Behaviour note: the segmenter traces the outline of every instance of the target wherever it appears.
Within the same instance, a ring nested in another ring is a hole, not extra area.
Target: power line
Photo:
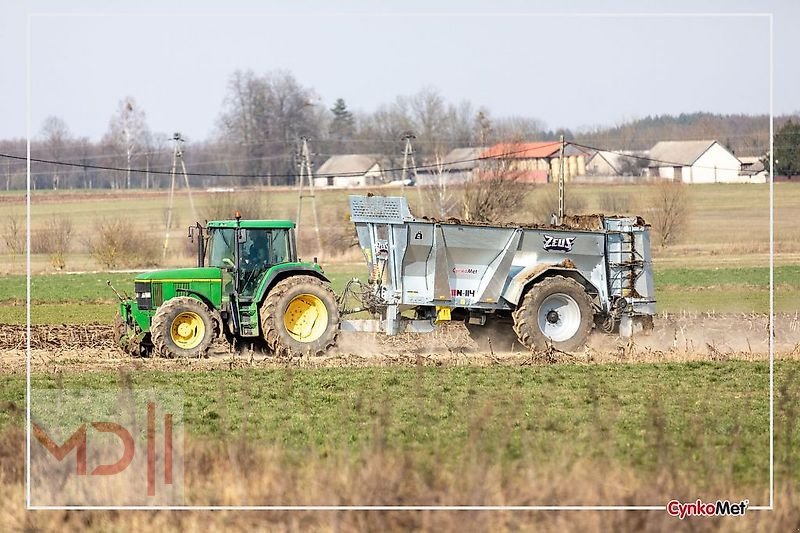
[[[436,169],[446,166],[452,166],[458,164],[488,160],[500,160],[513,155],[530,152],[530,147],[521,150],[504,152],[497,155],[458,160],[442,164],[427,164],[414,166],[413,170]],[[122,172],[128,172],[128,168],[84,164],[34,158],[30,158],[31,162],[89,169]],[[267,177],[263,175],[243,174],[211,173],[186,172],[186,175],[196,177],[243,178],[258,179]],[[152,175],[171,175],[171,171],[136,169],[130,168],[131,173],[148,173]],[[362,176],[362,172],[343,172],[339,173],[324,174],[325,176],[338,177],[353,177]],[[26,160],[26,157],[0,153],[0,157],[17,160]],[[401,172],[404,168],[380,169],[378,173],[392,173]],[[269,174],[274,178],[295,178],[296,174]],[[560,145],[559,141],[540,144],[537,148]]]

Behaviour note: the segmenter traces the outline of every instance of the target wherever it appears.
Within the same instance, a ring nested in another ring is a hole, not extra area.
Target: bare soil
[[[768,315],[687,313],[677,315],[658,315],[654,332],[624,338],[595,331],[584,349],[570,354],[553,349],[538,352],[527,352],[514,342],[513,334],[502,338],[493,338],[479,347],[461,323],[447,325],[430,334],[405,334],[392,337],[375,334],[342,333],[337,348],[323,357],[280,359],[255,347],[245,346],[233,351],[226,343],[216,343],[207,358],[174,360],[157,358],[131,358],[113,345],[110,325],[79,325],[31,326],[31,367],[33,371],[84,371],[118,369],[160,369],[191,370],[226,369],[246,367],[319,367],[505,365],[521,365],[563,363],[586,364],[608,363],[714,361],[733,359],[767,360],[769,351]],[[0,373],[25,372],[25,325],[1,325],[0,330]],[[782,314],[775,317],[775,355],[780,358],[800,358],[800,321],[797,315]]]

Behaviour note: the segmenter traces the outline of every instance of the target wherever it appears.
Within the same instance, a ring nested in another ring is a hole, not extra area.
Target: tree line
[[[226,96],[218,113],[214,133],[207,139],[187,142],[183,152],[189,173],[203,173],[209,177],[191,177],[197,186],[229,186],[262,184],[283,185],[295,183],[299,139],[307,136],[312,146],[314,166],[318,166],[331,155],[353,153],[376,154],[392,168],[401,166],[405,134],[413,134],[417,164],[438,159],[455,147],[488,146],[500,142],[559,140],[559,136],[592,146],[621,150],[647,149],[659,140],[717,139],[738,155],[764,155],[769,143],[769,120],[767,116],[721,115],[705,113],[653,116],[612,126],[575,132],[568,129],[548,129],[542,121],[528,116],[495,117],[488,108],[467,102],[448,102],[436,89],[426,86],[413,95],[401,95],[369,112],[353,111],[343,98],[336,99],[330,109],[322,105],[318,91],[301,83],[289,71],[273,71],[260,75],[250,70],[234,72],[229,79]],[[32,163],[32,188],[39,189],[117,188],[167,188],[173,156],[172,133],[154,132],[148,127],[146,112],[131,96],[123,98],[110,118],[107,132],[98,142],[74,134],[60,117],[47,117],[32,142],[32,158],[70,162],[78,166],[69,167],[44,163]],[[0,160],[0,188],[19,189],[25,186],[25,161]],[[0,140],[0,153],[25,156],[25,140]],[[96,169],[91,166],[112,167],[119,170]],[[778,125],[785,123],[788,117],[779,117]],[[218,177],[234,175],[251,177]]]

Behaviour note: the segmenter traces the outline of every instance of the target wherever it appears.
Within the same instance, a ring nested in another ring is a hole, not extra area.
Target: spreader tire
[[[262,333],[269,348],[279,357],[287,357],[307,355],[322,355],[335,344],[339,327],[339,313],[335,295],[328,284],[315,277],[303,275],[294,275],[278,282],[271,290],[261,307],[261,317]]]
[[[150,332],[155,354],[164,357],[205,357],[215,335],[215,327],[211,311],[206,304],[194,298],[182,296],[173,298],[163,303],[158,309],[152,318]]]
[[[583,286],[575,280],[559,276],[553,276],[537,283],[525,295],[520,305],[514,313],[514,329],[521,343],[529,349],[545,349],[550,343],[554,348],[564,351],[573,351],[584,345],[592,329],[594,322],[592,303]]]

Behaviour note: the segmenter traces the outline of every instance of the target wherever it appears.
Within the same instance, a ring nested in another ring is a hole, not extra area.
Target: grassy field
[[[765,362],[730,361],[713,363],[581,365],[568,364],[528,367],[434,367],[318,369],[285,368],[195,372],[132,371],[75,373],[70,371],[33,375],[33,388],[99,389],[112,392],[155,387],[182,390],[184,397],[184,486],[187,505],[359,505],[566,505],[663,505],[669,500],[749,499],[751,505],[767,504],[769,484],[768,368]],[[0,375],[0,489],[4,524],[11,530],[85,529],[92,530],[189,530],[221,528],[318,531],[409,530],[463,531],[467,519],[473,531],[539,530],[656,531],[675,529],[676,521],[665,513],[385,512],[349,513],[127,513],[23,512],[24,469],[19,466],[24,455],[24,375]],[[692,520],[692,531],[787,531],[796,527],[800,428],[797,424],[800,365],[799,361],[778,361],[775,368],[775,449],[776,512],[748,512],[745,518]]]
[[[722,475],[734,484],[765,489],[768,478],[768,368],[766,363],[734,361],[719,363],[580,365],[560,365],[541,367],[486,367],[238,370],[205,372],[177,372],[95,373],[33,376],[32,388],[65,388],[120,389],[130,378],[133,388],[177,388],[183,390],[186,439],[200,441],[231,441],[245,435],[250,443],[282,450],[281,460],[290,465],[363,454],[379,445],[390,453],[406,453],[423,472],[435,469],[456,472],[473,451],[512,472],[516,464],[542,465],[556,458],[569,464],[584,459],[608,461],[649,475],[668,469],[691,473],[697,490]],[[5,406],[24,404],[24,376],[0,376],[0,400]],[[783,362],[778,365],[777,391],[796,377],[800,362]],[[0,415],[0,431],[21,420],[7,408]],[[800,457],[800,448],[778,448],[778,456],[795,463]],[[792,435],[781,435],[785,442],[798,442],[800,428],[794,427]],[[787,424],[785,412],[776,419],[776,424]]]

